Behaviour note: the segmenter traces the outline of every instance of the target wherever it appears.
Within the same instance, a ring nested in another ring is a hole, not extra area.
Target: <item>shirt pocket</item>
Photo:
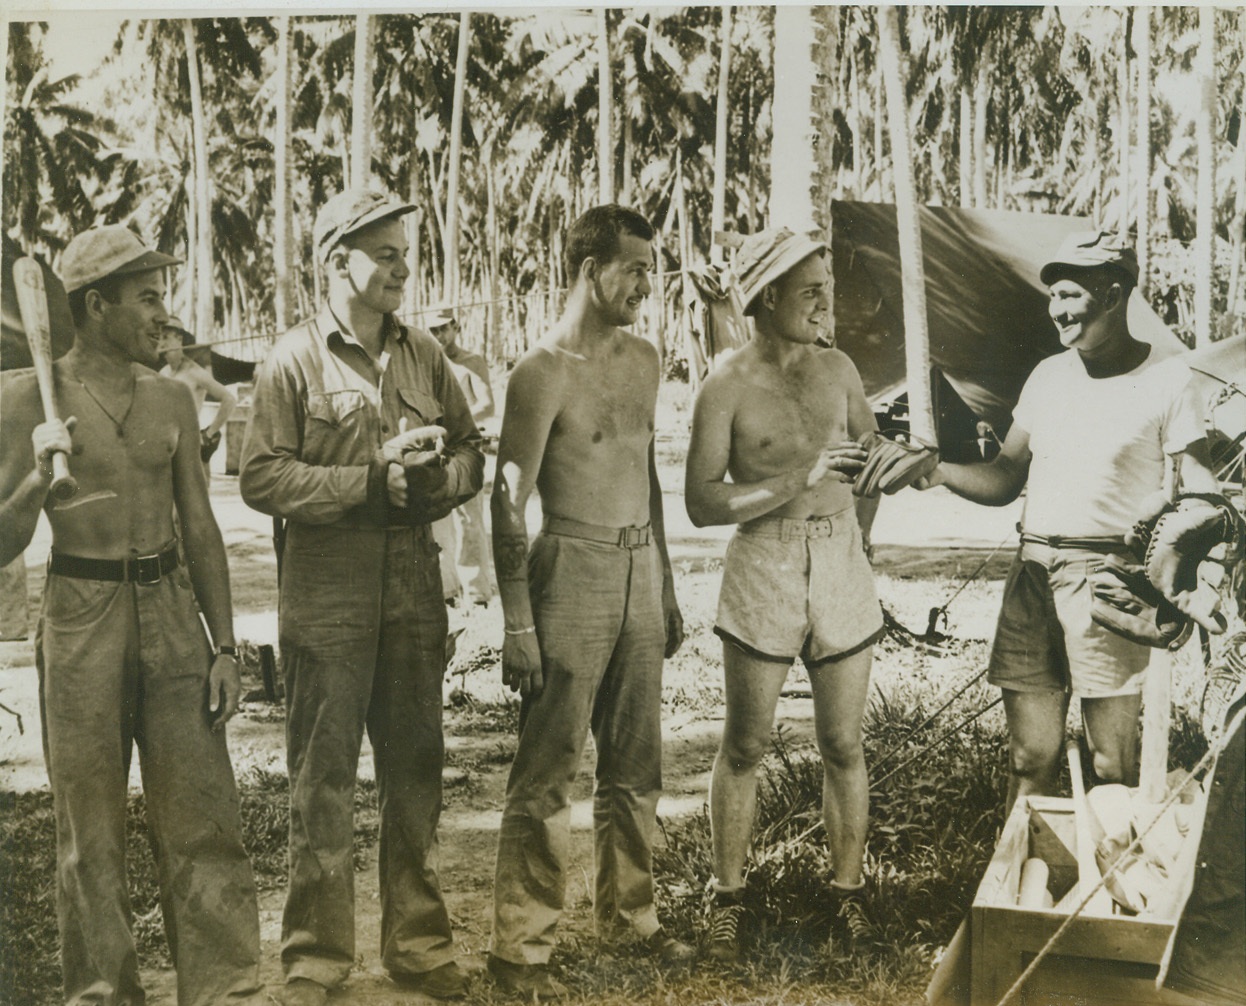
[[[365,396],[356,389],[326,392],[312,392],[308,394],[307,415],[304,431],[303,460],[313,463],[329,463],[339,456],[341,446],[354,444],[366,431],[367,416]]]
[[[411,426],[444,425],[444,410],[436,397],[417,387],[405,386],[397,388],[403,415],[407,417]]]

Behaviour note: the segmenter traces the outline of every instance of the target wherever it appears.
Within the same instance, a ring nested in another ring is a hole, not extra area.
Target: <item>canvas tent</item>
[[[1044,214],[923,206],[921,222],[932,365],[973,415],[990,423],[1001,436],[1005,433],[1021,387],[1035,364],[1062,349],[1047,311],[1048,293],[1038,277],[1042,266],[1068,233],[1089,228],[1085,219]],[[835,343],[855,361],[870,401],[886,400],[902,393],[906,380],[900,261],[894,205],[835,200],[832,209]],[[1137,294],[1129,302],[1130,331],[1168,355],[1182,351],[1182,344]]]

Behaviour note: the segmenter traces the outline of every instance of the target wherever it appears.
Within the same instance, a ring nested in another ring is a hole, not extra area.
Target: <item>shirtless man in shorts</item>
[[[509,778],[498,847],[489,971],[502,989],[527,999],[556,997],[566,991],[549,975],[548,964],[564,902],[570,822],[570,791],[590,728],[596,744],[594,917],[599,938],[609,941],[639,941],[666,963],[689,959],[692,951],[662,930],[656,913],[651,850],[661,785],[661,679],[663,658],[674,654],[684,635],[665,544],[661,493],[654,458],[654,421],[660,363],[652,345],[624,330],[635,322],[650,287],[653,230],[643,216],[614,204],[592,208],[570,226],[565,260],[571,284],[564,313],[552,331],[517,362],[507,390],[492,500],[495,561],[504,613],[503,677],[522,697],[518,748]],[[524,507],[535,488],[545,517],[529,550]]]
[[[161,375],[175,379],[189,387],[195,400],[196,415],[202,415],[203,407],[209,397],[220,404],[211,421],[200,430],[201,457],[206,469],[212,456],[220,445],[222,431],[237,405],[236,395],[213,377],[212,372],[185,355],[186,338],[194,339],[179,319],[171,317],[166,324],[160,346],[160,352],[166,363],[160,370]]]
[[[87,229],[62,252],[60,269],[76,330],[74,346],[54,364],[61,420],[45,420],[33,370],[7,371],[0,389],[0,562],[7,562],[30,542],[41,510],[51,525],[52,545],[36,647],[45,758],[56,811],[57,850],[56,899],[66,1003],[143,1003],[125,870],[127,789],[132,753],[137,750],[181,1006],[266,1002],[259,980],[259,928],[253,872],[241,838],[239,802],[223,729],[238,707],[240,688],[225,545],[210,506],[200,454],[200,431],[191,394],[181,383],[156,375],[158,340],[167,317],[164,269],[178,260],[149,249],[124,225]],[[68,452],[79,493],[65,505],[49,498],[52,453]]]
[[[751,235],[740,249],[737,265],[745,314],[754,317],[754,338],[707,376],[696,401],[686,471],[686,506],[694,525],[739,524],[727,550],[715,632],[723,639],[726,707],[723,736],[713,770],[710,797],[714,866],[709,954],[718,961],[738,959],[738,923],[756,803],[757,768],[767,749],[781,687],[798,655],[808,670],[813,696],[817,742],[824,764],[823,813],[834,872],[830,885],[837,894],[860,889],[868,812],[868,785],[861,733],[874,642],[882,635],[883,622],[866,553],[866,540],[877,502],[853,497],[849,486],[868,455],[855,439],[877,428],[855,367],[844,353],[815,344],[829,320],[829,279],[823,243],[781,228]]]
[[[1093,622],[1088,577],[1106,554],[1123,549],[1123,536],[1156,492],[1171,492],[1177,466],[1186,492],[1217,492],[1218,486],[1208,467],[1201,407],[1189,384],[1190,373],[1181,357],[1160,359],[1158,349],[1130,335],[1126,306],[1139,274],[1134,250],[1107,233],[1073,233],[1040,273],[1050,292],[1049,313],[1067,350],[1040,362],[1026,381],[999,454],[990,464],[941,464],[919,488],[942,484],[957,494],[984,505],[1007,505],[1027,488],[1020,547],[1008,577],[990,660],[988,679],[1002,689],[1010,736],[1011,779],[1008,806],[1020,795],[1053,793],[1060,770],[1070,696],[1077,693],[1096,775],[1101,781],[1136,784],[1138,712],[1151,650]]]

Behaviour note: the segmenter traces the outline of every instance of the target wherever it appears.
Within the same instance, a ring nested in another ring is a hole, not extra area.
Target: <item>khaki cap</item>
[[[456,314],[452,307],[444,302],[440,302],[431,306],[424,311],[421,317],[424,327],[430,330],[457,322]]]
[[[179,264],[182,260],[148,248],[136,234],[123,225],[107,225],[90,229],[75,236],[62,253],[59,274],[67,293],[83,288],[108,276],[137,273]]]
[[[415,204],[396,200],[386,193],[373,189],[353,190],[337,194],[326,201],[317,214],[314,222],[313,237],[316,252],[322,262],[327,261],[330,252],[342,238],[368,225],[392,216],[401,216],[416,209]]]
[[[825,241],[808,234],[798,234],[787,228],[771,228],[752,234],[745,239],[737,255],[735,268],[738,289],[743,310],[748,314],[749,307],[765,287],[778,279],[809,256],[826,251],[827,247]]]
[[[1139,274],[1138,261],[1133,247],[1116,235],[1101,231],[1082,231],[1069,234],[1062,243],[1055,257],[1043,266],[1040,273],[1040,280],[1048,286],[1055,281],[1062,269],[1085,269],[1108,266],[1123,270],[1136,284]]]

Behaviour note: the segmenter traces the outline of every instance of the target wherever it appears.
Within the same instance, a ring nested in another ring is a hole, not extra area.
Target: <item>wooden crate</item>
[[[1020,908],[1016,903],[1022,865],[1028,857],[1038,857],[1049,863],[1049,887],[1057,904],[1077,883],[1076,835],[1072,800],[1063,798],[1033,797],[1018,800],[1003,829],[997,848],[980,884],[972,908],[971,939],[971,1006],[994,1006],[1067,918],[1068,910]],[[1196,1006],[1196,1000],[1154,986],[1158,968],[1175,921],[1117,915],[1083,915],[1075,919],[1012,1002],[1029,1006]]]

